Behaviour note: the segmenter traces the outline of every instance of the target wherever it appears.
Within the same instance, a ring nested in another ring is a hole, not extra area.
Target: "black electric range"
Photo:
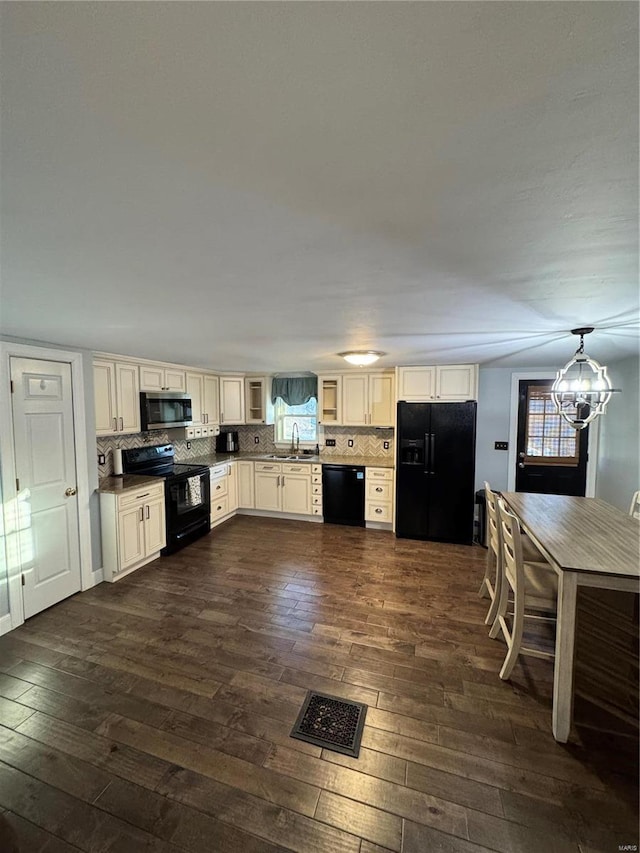
[[[208,466],[174,463],[174,445],[159,445],[123,450],[123,473],[163,477],[165,481],[165,500],[167,544],[161,553],[166,554],[172,553],[210,531],[210,472]]]

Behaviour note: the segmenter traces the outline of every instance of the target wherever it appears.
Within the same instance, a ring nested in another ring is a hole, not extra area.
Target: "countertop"
[[[308,464],[312,463],[319,464],[350,465],[385,468],[394,468],[394,457],[371,457],[356,455],[310,455],[303,458],[294,460],[280,459],[275,459],[269,454],[245,453],[219,454],[212,453],[208,455],[186,460],[179,460],[191,464],[199,464],[212,466],[234,460],[265,461],[276,463],[281,462],[291,464]]]
[[[164,478],[156,476],[134,475],[125,475],[123,476],[112,476],[99,479],[97,492],[107,494],[119,494],[131,491],[137,491],[160,483],[164,483]]]

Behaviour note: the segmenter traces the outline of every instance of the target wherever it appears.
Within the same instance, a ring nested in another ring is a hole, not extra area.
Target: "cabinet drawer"
[[[367,482],[366,495],[368,500],[376,501],[376,503],[389,502],[392,500],[392,482],[381,480],[370,480]]]
[[[322,464],[312,463],[311,467],[313,475],[314,474],[319,474],[321,477],[322,471]]]
[[[125,494],[118,496],[118,510],[122,509],[137,503],[147,503],[152,500],[164,496],[164,483],[157,484],[159,485],[154,484],[150,486],[142,487],[138,490],[130,491]]]
[[[318,495],[314,494],[313,496],[312,494],[312,504],[315,506],[322,506],[322,502],[323,500],[322,495]]]
[[[367,480],[386,480],[393,481],[393,469],[387,468],[372,468],[368,467],[366,470],[366,474]]]
[[[314,504],[312,507],[312,514],[315,515],[322,515],[322,507],[320,504],[319,506]]]
[[[212,480],[215,478],[226,476],[227,470],[227,464],[222,464],[210,468],[210,476]]]
[[[322,495],[322,485],[320,484],[313,484],[312,487],[312,494],[315,495]]]
[[[282,465],[282,472],[284,473],[311,474],[310,465],[307,463],[294,464],[286,463]]]
[[[261,471],[275,473],[282,473],[282,463],[255,462],[254,464],[256,472]]]
[[[211,501],[211,522],[215,521],[219,518],[228,514],[228,498],[226,495]]]
[[[210,486],[211,499],[212,503],[222,496],[226,496],[228,492],[228,478],[226,475],[220,478],[211,479]]]
[[[392,511],[390,503],[379,503],[368,501],[366,504],[366,509],[365,518],[367,521],[392,522]]]
[[[315,484],[322,484],[322,474],[320,473],[315,473],[313,474],[312,475],[312,483]]]

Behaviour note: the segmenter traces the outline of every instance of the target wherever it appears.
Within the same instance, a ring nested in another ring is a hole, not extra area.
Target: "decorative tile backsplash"
[[[320,427],[319,444],[322,456],[340,455],[349,456],[392,457],[394,453],[394,429],[380,429],[349,427]],[[170,443],[174,444],[176,460],[186,462],[215,452],[215,437],[209,437],[190,440],[188,449],[186,440],[174,440],[163,430],[155,430],[151,432],[120,436],[101,437],[97,439],[97,454],[105,454],[105,465],[98,465],[98,474],[100,478],[110,476],[113,471],[113,448],[127,449]],[[274,427],[270,425],[246,425],[233,427],[239,433],[240,452],[267,454],[278,451],[274,442]],[[326,447],[326,439],[335,439],[336,447]],[[384,449],[384,442],[389,442],[389,449]],[[348,440],[353,440],[353,447],[348,446]],[[254,443],[256,435],[259,439],[259,444]]]

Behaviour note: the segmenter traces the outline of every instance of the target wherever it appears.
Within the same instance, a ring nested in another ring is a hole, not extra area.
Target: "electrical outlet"
[[[105,454],[100,453],[99,455],[98,453],[98,465],[105,465],[106,461],[106,459]]]
[[[188,450],[191,449],[191,441],[187,441],[186,443],[186,447]]]
[[[351,448],[354,446],[354,442],[353,439],[349,439],[347,443],[349,445],[347,446]]]
[[[383,449],[385,450],[389,450],[390,445],[389,441],[384,441],[383,444]]]
[[[260,441],[259,436],[254,436],[254,444],[258,445]]]
[[[496,450],[500,450],[507,451],[508,449],[508,442],[504,441],[495,441],[494,445],[494,449]]]
[[[330,447],[335,447],[336,445],[336,440],[334,439],[326,439],[325,442],[325,446]]]

